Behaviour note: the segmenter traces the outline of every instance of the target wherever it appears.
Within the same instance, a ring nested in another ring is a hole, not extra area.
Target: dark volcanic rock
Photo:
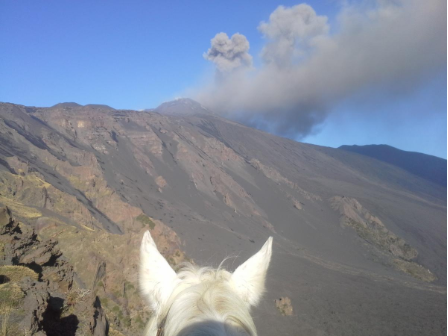
[[[101,306],[101,303],[98,297],[95,297],[94,304],[93,302],[93,307],[94,309],[90,323],[90,331],[91,329],[93,335],[96,336],[104,336],[108,335],[109,327],[109,325],[105,314]]]
[[[32,335],[42,329],[42,326],[44,318],[44,314],[47,309],[50,298],[47,283],[36,281],[28,277],[24,278],[20,284],[21,289],[25,294],[23,305],[25,312],[23,320],[19,324],[21,329],[28,330]]]
[[[0,209],[0,234],[4,234],[9,233],[15,228],[17,227],[13,226],[14,222],[11,213],[10,209],[7,207],[3,207],[1,208]]]

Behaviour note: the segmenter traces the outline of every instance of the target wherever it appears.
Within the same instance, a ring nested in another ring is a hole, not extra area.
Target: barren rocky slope
[[[260,307],[253,310],[260,335],[411,335],[446,333],[446,188],[426,181],[395,167],[354,153],[299,143],[264,133],[219,117],[193,101],[180,99],[154,110],[142,112],[119,110],[100,105],[59,104],[49,109],[0,103],[0,203],[9,207],[17,218],[29,224],[42,239],[56,239],[61,252],[70,264],[83,287],[97,293],[114,334],[135,335],[148,317],[136,289],[139,240],[144,230],[151,229],[160,247],[171,263],[178,264],[187,255],[199,264],[217,265],[224,257],[235,256],[224,264],[231,270],[260,247],[269,234],[274,236],[274,253],[267,286],[268,292]],[[291,315],[278,312],[275,300],[286,296],[292,305]]]

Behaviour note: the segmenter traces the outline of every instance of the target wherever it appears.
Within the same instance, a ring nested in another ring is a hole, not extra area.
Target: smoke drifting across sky
[[[446,14],[447,0],[379,0],[344,6],[338,15],[334,29],[329,26],[327,17],[319,15],[307,3],[289,7],[279,6],[270,16],[268,22],[261,22],[258,29],[267,41],[261,53],[262,66],[256,69],[252,65],[252,57],[249,53],[249,43],[244,35],[236,34],[230,38],[224,33],[217,34],[211,41],[211,47],[203,57],[216,64],[216,82],[197,92],[196,99],[218,112],[247,124],[283,135],[294,137],[304,137],[326,118],[336,104],[352,97],[370,92],[383,92],[394,96],[407,94],[438,72],[446,70]]]

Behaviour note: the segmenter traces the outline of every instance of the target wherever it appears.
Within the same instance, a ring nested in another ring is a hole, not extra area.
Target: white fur
[[[264,291],[265,278],[272,252],[272,236],[268,239],[261,250],[236,269],[233,274],[223,269],[202,268],[189,264],[184,264],[176,274],[158,250],[148,230],[143,237],[141,248],[140,275],[140,285],[143,296],[151,306],[154,313],[145,331],[145,336],[155,336],[161,323],[165,319],[163,335],[168,336],[257,336],[256,329],[250,314],[250,307],[258,303]]]
[[[237,292],[243,300],[253,306],[257,305],[265,289],[264,285],[267,271],[271,257],[272,251],[272,237],[270,237],[259,252],[254,255],[236,269],[232,276],[233,283]]]
[[[177,275],[165,259],[158,250],[156,245],[148,230],[143,237],[140,252],[140,268],[139,279],[141,292],[143,296],[151,306],[157,314],[160,310],[167,302],[177,284],[178,280]]]

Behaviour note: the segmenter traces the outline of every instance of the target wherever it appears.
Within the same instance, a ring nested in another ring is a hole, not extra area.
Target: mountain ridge
[[[199,103],[189,98],[176,98],[175,100],[166,102],[163,103],[153,110],[151,110],[166,115],[183,116],[187,116],[204,114],[209,115],[217,115],[210,110]]]
[[[398,167],[422,178],[442,186],[447,186],[447,160],[435,156],[417,152],[401,150],[388,145],[369,145],[359,146],[355,145],[351,146],[344,145],[337,148],[371,157]]]

